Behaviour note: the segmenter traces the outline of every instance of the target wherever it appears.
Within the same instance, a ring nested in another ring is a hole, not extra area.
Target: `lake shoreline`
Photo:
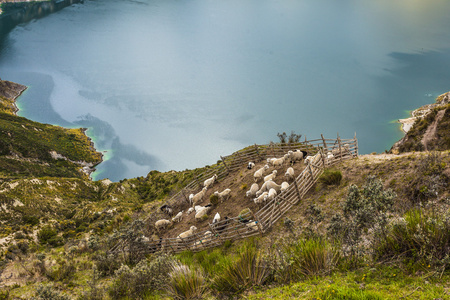
[[[9,81],[0,79],[0,96],[10,101],[12,105],[11,113],[16,116],[21,117],[17,114],[20,110],[16,103],[18,99],[28,87],[24,85]],[[85,133],[89,128],[81,127],[80,129],[86,137],[92,148],[97,152],[101,154],[101,161],[94,166],[84,162],[78,162],[72,161],[70,162],[77,163],[82,166],[82,172],[88,175],[89,179],[92,180],[91,174],[96,171],[95,166],[103,162],[103,154],[95,148],[95,145],[92,138],[91,138]],[[68,160],[67,158],[61,157],[56,158],[62,158]],[[57,126],[56,124],[52,126]]]

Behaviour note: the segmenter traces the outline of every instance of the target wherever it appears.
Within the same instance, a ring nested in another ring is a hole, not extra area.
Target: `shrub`
[[[186,265],[182,264],[179,262],[174,262],[172,266],[172,270],[169,274],[168,291],[171,296],[175,299],[203,299],[207,296],[208,292],[206,280],[201,271],[194,269],[192,269]]]
[[[329,186],[334,185],[339,186],[341,182],[342,178],[342,174],[341,171],[333,169],[326,169],[323,173],[319,178],[319,182],[323,185]]]
[[[115,271],[119,269],[121,265],[121,260],[115,255],[111,253],[101,252],[94,256],[95,264],[100,276],[108,276],[113,275]]]
[[[219,197],[217,195],[213,194],[211,194],[210,197],[210,203],[215,206],[217,206],[219,203]]]
[[[369,176],[364,186],[360,190],[355,184],[349,187],[347,199],[343,204],[343,216],[339,212],[332,217],[328,230],[329,234],[337,240],[342,241],[343,245],[349,249],[351,255],[362,253],[364,245],[359,245],[363,235],[371,229],[374,234],[370,238],[374,238],[381,234],[384,235],[385,227],[387,224],[387,213],[391,210],[393,203],[393,199],[397,196],[394,192],[388,188],[385,192],[381,180],[376,179],[374,176]]]
[[[449,254],[450,244],[450,215],[441,215],[437,213],[433,213],[420,209],[415,209],[406,213],[404,217],[394,220],[390,225],[385,238],[379,241],[375,248],[377,259],[387,259],[405,258],[411,261],[425,261],[430,264],[439,264],[446,269],[450,264]]]
[[[338,250],[323,238],[312,238],[298,241],[292,241],[284,245],[279,253],[279,262],[280,267],[276,266],[275,277],[278,281],[285,283],[293,281],[297,281],[306,277],[310,277],[330,274],[338,262],[339,254]]]
[[[153,290],[162,289],[168,279],[171,268],[172,257],[162,254],[151,261],[143,260],[140,262],[132,269],[126,265],[122,265],[115,273],[115,276],[112,284],[109,290],[109,295],[114,299],[118,299],[122,297],[128,297],[132,299],[140,298]]]
[[[226,266],[224,271],[215,278],[213,284],[214,288],[223,293],[228,294],[234,294],[239,293],[250,287],[262,285],[270,275],[271,271],[269,264],[265,262],[259,252],[253,247],[249,246],[245,247],[235,263],[232,263]]]
[[[70,298],[69,297],[65,295],[60,293],[57,289],[50,285],[39,285],[36,290],[36,296],[31,299],[34,300],[70,300]]]
[[[45,226],[39,231],[37,235],[38,239],[41,244],[45,244],[49,242],[49,240],[56,237],[57,235],[57,233],[55,229],[51,226],[47,225],[48,226]]]

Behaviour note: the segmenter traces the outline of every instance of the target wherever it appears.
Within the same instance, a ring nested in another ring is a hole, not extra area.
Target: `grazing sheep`
[[[290,160],[291,164],[295,163],[297,161],[301,161],[307,156],[307,152],[305,151],[300,150],[297,150],[293,151],[288,151],[288,153]]]
[[[266,192],[264,192],[259,196],[260,197],[254,198],[254,203],[259,205],[262,204],[265,198],[265,196],[269,195],[268,194],[267,190]]]
[[[228,188],[223,191],[219,193],[218,191],[214,192],[214,195],[218,197],[221,201],[222,203],[224,200],[228,200],[229,196],[230,198],[231,193],[231,189]]]
[[[276,191],[278,194],[281,190],[281,185],[279,185],[272,181],[267,181],[266,190],[267,191],[268,191],[272,188],[276,190]]]
[[[265,202],[273,200],[277,195],[277,191],[273,188],[271,188],[268,193],[264,198],[264,200]]]
[[[280,191],[282,192],[288,189],[289,185],[289,183],[287,182],[282,182]]]
[[[314,159],[314,156],[309,156],[305,158],[304,162],[307,164],[311,163]]]
[[[254,231],[258,230],[258,226],[257,223],[259,222],[250,220],[247,224],[246,222],[246,225],[248,229],[248,231]]]
[[[210,207],[204,207],[204,208],[198,211],[195,215],[195,219],[198,221],[202,219],[203,217],[203,216],[207,215],[207,214],[209,211]]]
[[[160,211],[163,211],[161,212],[168,214],[166,215],[172,216],[173,212],[173,210],[169,205],[165,204],[164,205],[160,207]]]
[[[275,167],[283,166],[285,160],[284,157],[280,157],[282,158],[278,158],[274,160],[272,160],[272,165]]]
[[[155,222],[155,228],[159,231],[160,229],[164,229],[168,226],[172,224],[172,221],[166,220],[167,219],[162,219]]]
[[[255,167],[255,163],[253,162],[249,162],[247,166],[247,170],[248,168],[249,170]]]
[[[195,208],[191,207],[187,210],[187,214],[189,214],[193,212],[195,210],[193,209]]]
[[[213,233],[211,231],[207,231],[202,235],[201,240],[200,240],[194,243],[193,248],[195,249],[200,248],[204,246],[208,246],[206,245],[211,241],[213,237]]]
[[[265,166],[257,170],[254,174],[254,178],[255,182],[263,176],[265,171],[268,169],[269,169],[269,165],[265,164],[267,165],[263,165]]]
[[[191,194],[189,197],[190,202],[191,200],[191,204],[195,206],[198,203],[202,201],[205,194],[207,190],[207,189],[206,185],[201,191],[194,195],[195,194]]]
[[[212,224],[214,224],[220,221],[221,218],[219,212],[217,212],[214,217],[213,220]]]
[[[182,218],[183,211],[180,211],[176,216],[172,218],[172,221],[175,222],[180,222]]]
[[[271,180],[272,180],[276,177],[277,171],[278,170],[273,170],[272,173],[264,177],[264,182]]]
[[[267,164],[272,165],[272,161],[277,159],[275,158],[267,158]]]
[[[196,213],[197,213],[205,208],[209,208],[212,207],[212,204],[208,204],[204,206],[196,205],[194,208]]]
[[[177,239],[181,239],[179,240],[185,239],[193,235],[197,229],[197,227],[193,226],[191,226],[190,229],[184,232],[183,232],[177,236]]]
[[[333,156],[332,152],[328,152],[327,155],[327,159],[330,160],[334,159],[334,154]]]
[[[274,181],[270,180],[268,181],[266,181],[262,186],[259,191],[256,192],[256,197],[259,197],[263,192],[268,191],[271,189],[269,188],[273,188],[278,192],[280,192],[281,188],[281,185],[276,184]]]
[[[294,169],[291,167],[289,167],[286,172],[285,175],[285,177],[289,180],[293,180],[295,175],[294,173]]]
[[[210,178],[205,180],[204,183],[204,187],[208,188],[210,186],[217,180],[218,176],[216,174],[214,175]]]
[[[249,190],[246,193],[246,197],[248,197],[255,196],[257,191],[258,191],[259,187],[257,183],[253,183]]]

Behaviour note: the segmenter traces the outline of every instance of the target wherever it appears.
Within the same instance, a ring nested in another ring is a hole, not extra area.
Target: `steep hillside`
[[[399,120],[403,125],[403,129],[407,134],[391,148],[391,153],[399,153],[413,151],[450,150],[450,91],[438,97],[435,103],[423,106],[415,110],[411,113],[412,117],[408,119]]]
[[[69,129],[31,121],[15,115],[15,99],[23,91],[24,87],[5,81],[0,81],[0,180],[7,180],[15,178],[38,177],[46,176],[55,177],[69,177],[86,178],[94,166],[101,162],[102,155],[94,149],[92,142],[84,133],[85,129]]]
[[[158,210],[169,198],[211,167],[175,172],[151,172],[146,176],[114,182],[107,180],[92,182],[80,169],[97,164],[101,159],[82,129],[67,129],[35,122],[14,115],[13,100],[23,87],[2,83],[0,105],[0,299],[143,299],[167,298],[175,282],[168,277],[168,272],[183,271],[183,279],[195,277],[202,282],[198,298],[217,299],[231,297],[257,299],[275,298],[336,299],[403,299],[413,295],[420,299],[436,299],[450,297],[449,275],[450,227],[450,154],[448,140],[448,93],[439,98],[436,105],[427,108],[427,115],[418,120],[404,138],[390,154],[364,155],[341,163],[327,170],[306,196],[279,220],[269,232],[249,241],[225,243],[221,247],[197,253],[186,252],[176,256],[158,254],[146,256],[139,251],[147,239],[176,236],[194,224],[200,230],[207,228],[216,211],[223,217],[235,217],[246,207],[255,212],[259,207],[244,195],[253,182],[253,172],[243,163],[240,169],[217,181],[207,192],[200,205],[210,203],[213,192],[231,188],[231,199],[214,204],[207,217],[196,221],[193,212],[165,230],[157,231],[154,227],[155,220],[170,217]],[[318,254],[321,250],[325,253],[316,272],[308,273],[302,253]],[[245,270],[258,273],[253,282],[247,282],[255,273],[239,277],[239,268],[247,261],[253,264]],[[121,240],[131,241],[123,252],[112,254],[107,252]],[[384,214],[372,209],[375,203],[387,195],[392,196],[392,205],[386,202],[379,208]],[[314,253],[302,247],[318,241],[325,247]],[[285,166],[277,168],[277,184],[284,181]],[[365,189],[373,175],[380,180],[381,185]],[[293,168],[298,175],[305,166],[297,162]],[[371,199],[362,206],[354,198]],[[189,207],[186,200],[174,213]],[[419,222],[408,228],[403,226],[412,220]],[[337,227],[344,228],[340,235],[333,235]],[[362,217],[357,227],[352,221],[358,216]],[[420,149],[440,149],[420,153]],[[398,289],[388,288],[393,282]],[[258,162],[256,168],[261,167],[265,162]],[[263,292],[253,286],[264,287]]]

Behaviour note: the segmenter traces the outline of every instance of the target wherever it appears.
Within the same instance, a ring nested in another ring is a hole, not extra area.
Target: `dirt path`
[[[432,124],[429,126],[428,127],[421,141],[424,146],[425,151],[428,151],[428,144],[433,140],[436,138],[436,131],[438,123],[440,122],[444,115],[445,111],[445,108],[444,110],[440,110],[437,114]]]

